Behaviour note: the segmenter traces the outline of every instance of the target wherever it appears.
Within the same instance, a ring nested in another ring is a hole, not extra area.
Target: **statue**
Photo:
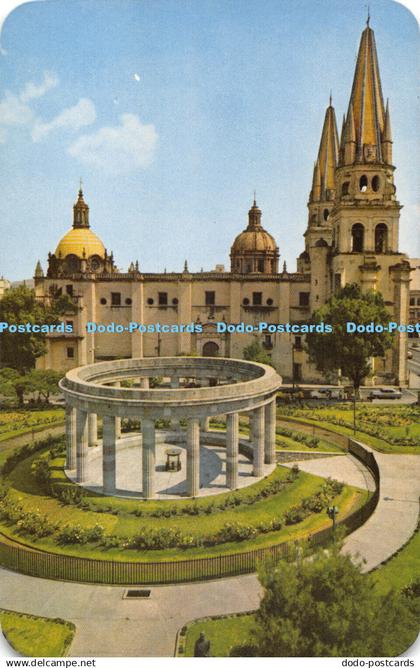
[[[194,657],[210,657],[210,641],[206,639],[204,632],[200,632],[199,637],[195,643],[194,650]]]

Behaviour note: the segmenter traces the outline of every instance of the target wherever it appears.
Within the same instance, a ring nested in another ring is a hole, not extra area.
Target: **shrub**
[[[97,542],[103,538],[104,533],[104,529],[102,526],[98,525],[88,528],[84,528],[79,525],[65,525],[56,538],[58,544],[62,545],[73,544],[85,544],[88,542]]]
[[[45,488],[49,489],[50,475],[50,469],[48,459],[44,457],[41,457],[34,460],[32,466],[32,472],[35,478],[40,485]]]
[[[50,535],[56,530],[56,526],[48,521],[46,517],[42,516],[39,512],[28,512],[23,514],[16,524],[20,532],[26,534],[40,538]]]

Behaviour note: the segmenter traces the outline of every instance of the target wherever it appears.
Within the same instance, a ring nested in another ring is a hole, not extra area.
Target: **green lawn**
[[[66,656],[76,630],[73,624],[64,620],[52,619],[4,610],[0,610],[0,620],[3,633],[9,643],[19,654],[29,657],[59,657]]]
[[[41,431],[46,427],[62,423],[64,420],[64,408],[51,408],[44,410],[30,410],[24,409],[12,411],[0,411],[0,442],[6,441],[11,438],[28,433]]]
[[[11,482],[11,496],[27,511],[38,511],[52,522],[62,526],[67,524],[91,527],[98,523],[104,527],[106,534],[129,538],[148,528],[165,527],[179,529],[184,534],[199,538],[214,534],[228,522],[238,522],[243,525],[253,525],[281,517],[290,506],[299,504],[302,499],[320,491],[325,479],[301,471],[296,479],[275,495],[254,501],[251,505],[247,504],[224,509],[211,514],[189,515],[166,517],[136,516],[131,513],[96,512],[71,505],[64,505],[56,499],[46,494],[31,472],[32,460],[40,456],[39,452],[18,463],[7,479]],[[292,539],[299,539],[318,529],[330,525],[325,512],[312,514],[298,524],[286,526],[279,530],[266,533],[245,541],[225,543],[211,547],[174,548],[163,550],[140,551],[117,548],[105,548],[93,543],[60,547],[51,536],[39,539],[31,539],[19,533],[17,527],[11,523],[2,522],[1,529],[5,535],[45,550],[81,556],[128,561],[139,559],[153,561],[169,558],[175,560],[220,554],[232,553],[272,545]],[[333,502],[340,507],[340,517],[344,517],[367,501],[368,495],[366,491],[346,486]],[[280,466],[270,475],[285,480],[289,473],[289,469]],[[150,503],[155,507],[162,503],[171,505],[171,502],[147,502],[130,500],[139,507],[146,507]],[[126,502],[115,497],[112,501]],[[266,484],[261,480],[255,486]],[[184,499],[183,504],[193,503]],[[104,497],[104,501],[110,501],[110,497]]]
[[[194,646],[200,632],[204,632],[206,636],[210,641],[210,652],[212,657],[224,657],[229,656],[230,649],[233,645],[245,643],[248,639],[252,628],[255,622],[255,616],[252,614],[245,614],[240,616],[224,617],[216,619],[210,619],[198,620],[188,625],[187,631],[185,639],[185,644],[180,642],[179,645],[184,648],[184,652],[178,652],[177,656],[185,656],[190,657],[194,656]]]
[[[402,549],[402,550],[393,557],[384,565],[371,573],[370,576],[376,584],[377,590],[381,593],[385,593],[392,588],[401,589],[412,582],[413,579],[420,579],[420,530],[418,529],[413,535],[411,539]]]
[[[337,445],[320,439],[318,446],[316,448],[312,448],[305,443],[297,441],[290,437],[280,434],[276,434],[276,450],[292,450],[312,452],[316,453],[319,452],[328,452],[343,453],[343,449]]]
[[[420,454],[420,409],[415,406],[387,406],[381,407],[360,405],[357,410],[357,424],[360,428],[354,433],[352,427],[333,423],[328,419],[341,420],[351,424],[353,419],[351,407],[339,407],[299,408],[286,410],[284,414],[278,409],[278,418],[294,417],[299,420],[308,424],[324,427],[333,432],[356,438],[362,441],[377,451],[392,454]],[[395,445],[388,442],[383,438],[369,434],[362,430],[364,426],[371,428],[378,427],[391,437],[403,437],[407,436],[418,440],[418,445]]]

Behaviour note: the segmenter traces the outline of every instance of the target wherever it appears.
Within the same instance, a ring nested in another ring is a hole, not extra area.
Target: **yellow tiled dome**
[[[97,255],[103,259],[105,256],[105,248],[101,240],[88,228],[73,228],[68,231],[60,241],[55,251],[55,255],[64,258],[68,255],[73,254],[80,258],[84,256],[88,258],[93,255]]]

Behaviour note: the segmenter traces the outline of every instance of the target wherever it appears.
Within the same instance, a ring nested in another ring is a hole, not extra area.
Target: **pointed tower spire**
[[[73,228],[89,228],[89,207],[84,200],[83,192],[82,187],[82,181],[80,178],[80,185],[78,193],[78,199],[73,208]]]
[[[44,273],[41,265],[40,260],[38,260],[35,270],[35,275],[34,273],[35,278],[40,278],[44,277]]]
[[[312,201],[326,200],[333,199],[332,191],[335,189],[335,171],[338,161],[338,137],[335,113],[334,109],[331,104],[331,94],[330,96],[330,103],[326,111],[316,165],[314,171],[312,197]]]
[[[392,163],[392,135],[390,118],[389,107],[389,101],[387,100],[385,116],[385,121],[383,134],[382,139],[382,154],[384,162],[391,165]]]
[[[382,162],[382,134],[384,130],[385,113],[379,69],[374,33],[369,24],[370,20],[369,12],[366,27],[362,34],[359,49],[349,106],[353,110],[356,141],[356,152],[355,161],[360,162]]]

